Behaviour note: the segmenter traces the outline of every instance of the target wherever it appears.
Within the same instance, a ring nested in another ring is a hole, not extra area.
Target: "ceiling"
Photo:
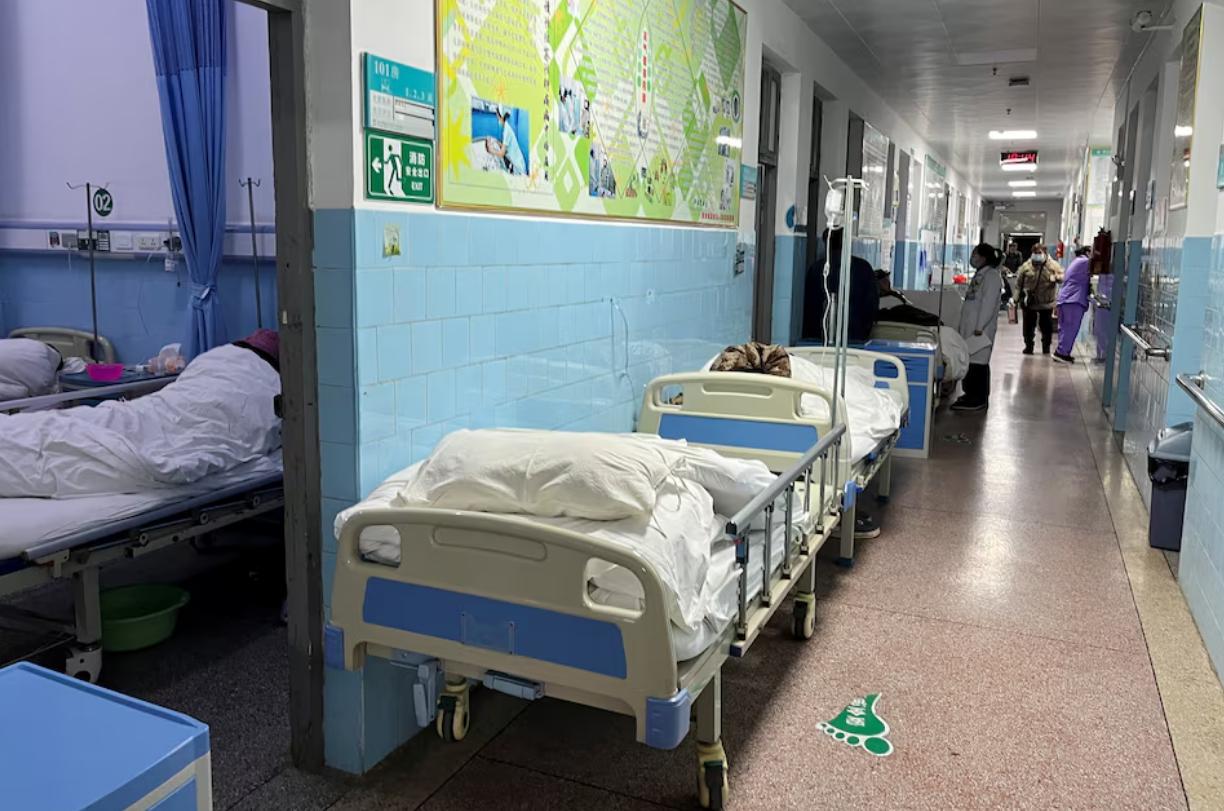
[[[1113,101],[1152,34],[1133,34],[1129,24],[1135,12],[1148,9],[1159,19],[1167,0],[785,0],[788,6],[936,150],[988,200],[1012,198],[1007,182],[1031,177],[1022,173],[1003,173],[999,168],[1000,152],[1011,147],[1040,150],[1036,191],[1041,198],[1059,198],[1073,180],[1089,141],[1104,144],[1112,142]],[[1036,129],[1038,140],[1012,143],[988,140],[990,130]],[[1009,87],[1010,77],[1029,76],[1029,87]]]

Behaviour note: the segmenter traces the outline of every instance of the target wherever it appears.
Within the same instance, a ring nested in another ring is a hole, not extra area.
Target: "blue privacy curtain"
[[[225,228],[226,105],[225,100],[226,26],[226,0],[146,0],[172,197],[191,284],[187,354],[188,359],[226,342],[224,319],[216,286],[219,267],[222,258]]]

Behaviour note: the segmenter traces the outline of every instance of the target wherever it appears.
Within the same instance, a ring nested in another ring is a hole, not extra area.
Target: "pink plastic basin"
[[[86,369],[88,376],[93,380],[99,382],[111,382],[119,380],[123,372],[123,364],[90,364]]]

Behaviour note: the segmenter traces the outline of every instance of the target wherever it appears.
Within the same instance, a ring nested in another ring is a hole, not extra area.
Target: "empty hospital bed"
[[[361,668],[369,655],[418,664],[418,721],[424,723],[421,701],[439,690],[434,719],[443,738],[460,739],[467,731],[467,685],[472,681],[528,699],[551,696],[634,716],[638,740],[656,748],[674,748],[686,737],[695,714],[700,798],[704,807],[723,808],[727,790],[727,758],[721,744],[721,668],[728,657],[744,656],[789,592],[798,591],[792,620],[798,637],[809,638],[813,630],[814,556],[806,513],[824,510],[811,494],[800,496],[795,485],[814,475],[843,439],[845,426],[837,426],[801,453],[780,477],[756,466],[768,484],[755,492],[729,519],[672,491],[659,504],[678,504],[671,519],[658,507],[641,528],[649,543],[627,542],[625,522],[565,521],[427,507],[397,506],[392,493],[416,474],[411,468],[337,519],[338,549],[329,623],[325,630],[325,657],[330,667]],[[708,550],[708,569],[694,581],[654,553],[670,544]],[[630,443],[659,441],[620,437]],[[689,591],[699,581],[700,595]]]
[[[0,415],[0,596],[60,578],[71,578],[75,586],[76,618],[70,623],[32,617],[10,605],[0,607],[0,621],[28,630],[64,630],[75,643],[68,670],[95,679],[101,664],[97,568],[116,560],[135,557],[274,509],[283,504],[279,424],[273,401],[279,393],[279,375],[270,359],[254,351],[229,344],[199,356],[179,378],[156,393],[126,402],[109,401],[90,407]]]
[[[880,499],[886,500],[890,494],[892,453],[908,420],[910,392],[905,364],[896,357],[866,350],[845,350],[848,377],[846,397],[839,403],[840,419],[832,420],[832,389],[835,349],[820,347],[794,347],[787,350],[794,360],[791,379],[751,373],[707,372],[682,373],[657,378],[648,385],[639,422],[639,430],[669,438],[684,438],[710,447],[727,456],[759,460],[775,471],[787,469],[808,445],[840,424],[847,425],[848,446],[835,455],[837,466],[824,472],[820,485],[838,493],[842,526],[839,563],[852,566],[854,554],[853,526],[858,493],[876,479]],[[819,375],[800,380],[803,368],[817,368]],[[804,367],[797,361],[806,361],[812,366]]]

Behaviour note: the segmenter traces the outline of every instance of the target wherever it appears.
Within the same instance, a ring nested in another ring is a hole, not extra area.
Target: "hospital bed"
[[[159,550],[196,539],[242,521],[279,509],[284,502],[279,452],[266,463],[234,475],[224,475],[188,490],[170,489],[132,495],[111,495],[61,500],[0,498],[0,598],[55,581],[68,580],[73,584],[74,617],[69,620],[38,615],[12,605],[0,604],[0,627],[55,637],[31,656],[68,644],[65,671],[72,676],[96,683],[102,665],[99,569],[115,562],[139,558]]]
[[[52,327],[34,327],[14,330],[7,336],[11,339],[28,339],[48,345],[57,351],[62,361],[78,357],[86,362],[114,363],[116,357],[113,345],[107,338],[100,336],[95,344],[92,333],[68,328]],[[6,372],[7,364],[18,363],[17,359],[0,352],[0,384],[9,379],[13,382],[22,380],[45,379],[49,381],[53,376],[56,383],[48,390],[35,390],[36,395],[52,394],[58,390],[59,372],[47,366],[45,372],[26,369],[26,375],[13,370]],[[16,399],[10,392],[7,399],[0,394],[0,412],[17,410],[9,405]],[[46,362],[55,356],[50,354],[47,358],[40,358],[39,363]],[[18,392],[30,390],[19,385]],[[0,392],[6,387],[0,385]]]
[[[786,470],[802,453],[807,443],[830,432],[835,425],[849,425],[850,448],[835,455],[836,466],[822,472],[821,486],[838,492],[842,526],[839,561],[844,567],[854,564],[854,525],[857,496],[871,481],[877,480],[879,498],[886,501],[890,494],[892,453],[909,418],[910,389],[905,364],[896,357],[866,350],[848,349],[844,356],[849,367],[868,372],[875,388],[893,391],[901,405],[898,421],[885,436],[867,436],[855,429],[855,401],[839,402],[840,422],[830,420],[831,409],[812,409],[803,395],[833,402],[830,389],[793,379],[759,374],[716,372],[681,373],[657,378],[648,385],[638,430],[672,439],[682,438],[708,446],[724,455],[761,461],[774,471]],[[787,352],[824,368],[833,369],[836,349],[821,347],[791,347]]]
[[[730,592],[737,604],[732,618],[693,655],[679,662],[667,587],[655,566],[631,547],[517,516],[425,508],[359,506],[341,520],[330,622],[325,629],[325,660],[330,668],[360,669],[369,655],[417,668],[416,703],[419,724],[434,722],[444,739],[462,739],[469,726],[467,687],[473,681],[529,700],[549,696],[634,716],[637,740],[655,748],[673,749],[683,741],[695,716],[700,800],[704,807],[723,809],[727,791],[727,759],[721,743],[721,667],[728,658],[744,656],[790,592],[797,591],[792,618],[797,636],[807,639],[814,632],[815,551],[806,532],[796,532],[797,486],[825,468],[846,434],[842,423],[815,440],[816,426],[784,425],[787,449],[803,438],[810,446],[794,454],[786,469],[710,538],[711,545],[730,542],[735,553]],[[618,566],[635,576],[644,597],[638,610],[601,603],[591,596],[591,563]],[[373,561],[362,552],[365,532],[394,530],[399,565]],[[780,564],[754,585],[748,580],[757,554],[772,565],[777,550]],[[795,412],[805,391],[788,380],[772,397],[789,400]],[[814,504],[811,486],[802,495],[807,508],[821,513],[826,505]],[[772,545],[778,516],[784,520],[780,551]],[[764,526],[761,544],[751,542],[754,530]]]
[[[280,377],[269,362],[247,349],[226,345],[200,355],[178,379],[153,396],[90,408],[0,416],[0,457],[9,463],[0,472],[0,597],[57,579],[72,579],[75,592],[75,621],[68,623],[32,616],[10,605],[0,605],[0,622],[27,630],[61,632],[73,643],[67,671],[95,680],[101,666],[98,568],[117,560],[135,557],[215,531],[231,523],[276,509],[283,503],[279,419],[274,412]],[[102,388],[30,399],[63,401],[96,398]]]

